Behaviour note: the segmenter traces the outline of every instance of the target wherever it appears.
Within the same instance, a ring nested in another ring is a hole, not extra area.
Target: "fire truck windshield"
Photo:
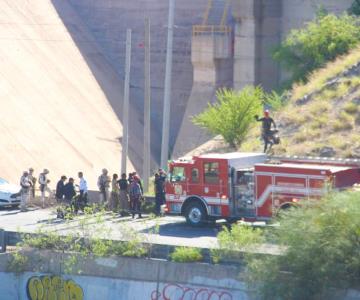
[[[186,177],[185,176],[185,169],[186,168],[177,166],[172,169],[171,173],[169,173],[169,181],[172,182],[181,182],[185,181]]]

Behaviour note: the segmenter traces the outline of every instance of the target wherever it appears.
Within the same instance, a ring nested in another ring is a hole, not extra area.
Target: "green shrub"
[[[223,260],[241,260],[245,258],[246,252],[251,252],[260,244],[264,242],[263,232],[259,229],[254,228],[245,224],[236,224],[231,227],[231,230],[224,226],[223,229],[217,236],[219,245],[219,249],[213,249],[211,252],[213,262],[217,263]]]
[[[311,201],[296,209],[290,210],[282,214],[279,226],[268,228],[263,237],[282,248],[282,255],[270,255],[259,257],[255,255],[247,255],[247,279],[261,294],[263,298],[268,300],[275,299],[328,299],[324,293],[333,288],[344,289],[357,287],[360,279],[360,192],[343,192],[331,194],[322,200]]]
[[[263,105],[274,106],[277,110],[282,104],[282,97],[274,93],[266,95],[261,87],[254,87],[248,86],[240,91],[236,91],[228,89],[222,89],[217,92],[217,102],[213,104],[209,103],[208,107],[205,111],[194,117],[192,121],[197,125],[205,129],[215,135],[221,135],[228,144],[233,147],[240,146],[244,140],[255,121],[254,116],[258,114],[262,111]]]
[[[174,251],[170,255],[172,261],[179,262],[193,262],[202,261],[203,257],[201,253],[201,250],[197,248],[183,247],[176,247]]]
[[[13,253],[12,254],[10,260],[7,266],[7,271],[12,272],[16,273],[14,274],[19,274],[25,271],[27,266],[28,266],[28,258],[24,255],[19,252],[15,252]]]
[[[292,74],[291,81],[299,81],[306,80],[308,75],[314,70],[324,65],[326,62],[334,60],[338,56],[347,53],[350,49],[355,48],[360,39],[360,29],[357,18],[345,14],[341,16],[319,14],[315,20],[307,24],[305,28],[297,29],[293,29],[279,47],[274,50],[273,54],[273,58]]]

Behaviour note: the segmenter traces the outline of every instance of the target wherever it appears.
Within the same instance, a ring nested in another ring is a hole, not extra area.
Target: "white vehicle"
[[[1,178],[0,179],[0,207],[9,206],[16,207],[20,205],[21,198],[20,191],[21,189],[20,185],[11,184],[5,180]]]

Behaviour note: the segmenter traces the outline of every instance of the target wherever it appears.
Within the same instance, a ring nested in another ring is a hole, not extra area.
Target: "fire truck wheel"
[[[197,202],[190,202],[186,208],[185,213],[185,215],[187,223],[193,226],[199,226],[203,225],[206,219],[206,213],[204,208],[203,205]]]

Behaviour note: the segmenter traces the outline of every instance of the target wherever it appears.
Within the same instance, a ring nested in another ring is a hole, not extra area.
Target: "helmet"
[[[48,169],[44,169],[43,172],[44,174],[48,174],[49,172],[49,170]]]
[[[269,117],[270,113],[269,110],[266,109],[264,112],[264,116],[267,117]]]

